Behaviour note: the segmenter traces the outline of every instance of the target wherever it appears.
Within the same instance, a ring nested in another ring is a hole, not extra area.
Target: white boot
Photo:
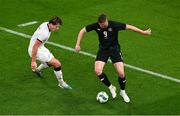
[[[115,98],[117,94],[116,91],[116,87],[112,85],[111,86],[110,84],[109,89],[112,95],[112,98]]]
[[[126,90],[121,90],[120,92],[120,96],[122,96],[123,100],[127,103],[131,102],[130,101],[129,97],[128,96],[125,91]]]
[[[64,89],[71,89],[73,88],[66,83],[67,82],[62,81],[60,82],[59,82],[58,86]]]

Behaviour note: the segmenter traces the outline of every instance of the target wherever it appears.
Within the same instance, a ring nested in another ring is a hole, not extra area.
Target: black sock
[[[124,78],[118,77],[118,80],[120,87],[121,90],[125,90],[125,86],[126,82],[125,76]]]
[[[111,84],[107,77],[105,73],[102,73],[102,74],[98,76],[101,81],[102,81],[108,88]]]
[[[61,69],[61,65],[60,67],[54,68],[54,71],[60,71]]]

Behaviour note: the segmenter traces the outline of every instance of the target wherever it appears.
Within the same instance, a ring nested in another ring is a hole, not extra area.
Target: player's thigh
[[[54,67],[55,68],[57,68],[61,66],[61,62],[57,59],[53,57],[48,63],[50,65]]]
[[[115,64],[114,62],[114,66],[116,70],[116,71],[120,77],[124,77],[125,76],[124,69],[124,63],[122,62],[116,62]]]
[[[36,57],[38,61],[39,60],[41,62],[47,63],[48,62],[55,57],[53,55],[47,48],[44,48],[46,47],[38,49]]]
[[[95,71],[96,75],[98,75],[102,74],[104,66],[105,66],[105,62],[101,61],[95,61]]]

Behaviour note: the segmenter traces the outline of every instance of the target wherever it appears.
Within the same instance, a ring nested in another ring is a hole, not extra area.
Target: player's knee
[[[56,60],[54,64],[54,68],[62,67],[61,66],[61,65],[60,61]]]
[[[95,69],[95,72],[97,76],[101,75],[102,74],[102,70],[100,69]]]
[[[122,72],[118,74],[120,76],[118,77],[124,78],[125,76],[124,72]]]

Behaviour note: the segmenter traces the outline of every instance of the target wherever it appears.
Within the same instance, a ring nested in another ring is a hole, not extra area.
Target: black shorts
[[[121,54],[120,50],[116,49],[112,50],[103,50],[99,49],[96,57],[96,61],[102,61],[106,63],[107,63],[109,56],[113,64],[119,62],[123,62],[122,54]]]

